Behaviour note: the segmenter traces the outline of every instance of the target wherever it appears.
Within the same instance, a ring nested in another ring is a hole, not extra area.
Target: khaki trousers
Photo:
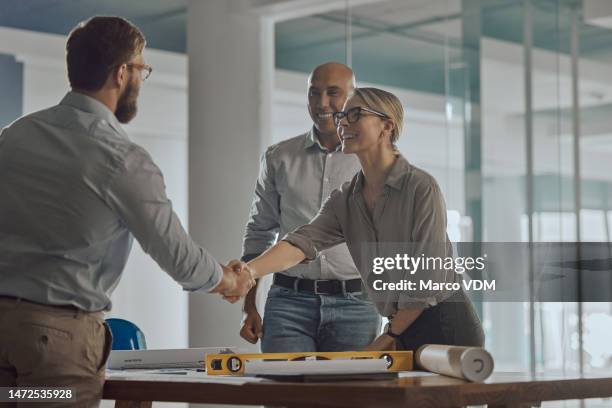
[[[54,407],[98,407],[104,382],[105,366],[112,344],[112,337],[101,312],[91,313],[80,311],[76,308],[41,305],[19,299],[0,297],[0,387],[63,387],[72,388],[77,400],[70,402],[41,402],[12,404],[13,407],[35,407],[39,408]]]

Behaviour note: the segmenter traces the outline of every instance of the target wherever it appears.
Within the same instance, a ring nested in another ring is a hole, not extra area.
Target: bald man
[[[340,110],[356,84],[352,70],[344,64],[331,62],[316,67],[308,78],[308,110],[314,124],[310,131],[269,147],[263,157],[244,239],[242,260],[246,262],[262,253],[275,243],[276,239],[309,222],[316,214],[331,192],[353,177],[360,167],[356,156],[341,153],[332,113]],[[316,260],[308,264],[301,264],[275,275],[266,303],[263,323],[255,302],[257,286],[250,291],[244,302],[245,319],[240,334],[246,340],[254,344],[260,339],[262,352],[350,351],[363,349],[377,336],[380,325],[380,318],[373,305],[368,299],[357,270],[344,243],[323,252]]]

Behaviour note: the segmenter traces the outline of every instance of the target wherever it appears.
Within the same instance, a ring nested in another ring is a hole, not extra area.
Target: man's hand
[[[231,303],[234,303],[246,295],[255,283],[248,268],[241,267],[241,261],[233,261],[227,266],[221,265],[223,272],[223,276],[221,281],[217,287],[211,293],[220,293],[223,297]]]
[[[233,270],[237,273],[248,273],[251,277],[253,276],[252,271],[245,262],[238,260],[233,260],[228,263],[227,267]],[[223,295],[223,299],[231,303],[237,302],[242,296]],[[252,288],[256,286],[256,282],[253,278],[253,285],[250,287]],[[250,288],[249,291],[250,293]]]
[[[245,318],[240,332],[240,336],[247,341],[255,345],[262,336],[262,321],[261,317],[256,308],[255,305],[252,305],[247,308],[245,305]]]

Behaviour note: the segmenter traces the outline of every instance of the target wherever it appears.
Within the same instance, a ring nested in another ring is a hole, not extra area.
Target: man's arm
[[[261,158],[259,176],[256,184],[248,221],[245,228],[245,233],[243,241],[242,261],[247,262],[261,254],[275,243],[280,226],[280,195],[277,190],[275,180],[275,170],[272,161],[273,148],[269,148]]]
[[[255,280],[255,284],[251,290],[250,290],[245,298],[243,306],[244,317],[242,327],[240,331],[240,336],[252,344],[256,344],[257,342],[262,336],[263,329],[261,316],[257,310],[256,301],[256,296],[259,280]]]
[[[112,177],[104,190],[106,203],[118,214],[125,225],[135,237],[145,252],[151,256],[159,265],[166,272],[186,290],[193,291],[209,291],[214,289],[223,293],[244,296],[251,286],[251,276],[242,275],[222,266],[203,248],[196,244],[184,229],[172,208],[171,202],[167,197],[162,173],[145,150],[138,146],[133,146],[127,155],[122,169]]]
[[[244,299],[243,310],[247,315],[254,314],[258,314],[256,307],[256,297],[257,291],[259,284],[259,279],[256,279],[254,285]],[[248,254],[241,257],[241,261],[246,263],[260,255],[261,254]],[[256,319],[253,318],[251,323],[254,325],[257,325]],[[247,317],[245,320],[248,320],[248,315]]]
[[[268,149],[261,158],[259,175],[256,185],[248,222],[246,226],[243,242],[243,254],[240,260],[247,262],[257,257],[272,245],[276,240],[280,225],[280,196],[276,188],[274,168],[272,161],[272,149]],[[243,304],[243,310],[245,314],[244,322],[240,335],[246,340],[254,344],[261,336],[261,318],[256,307],[256,298],[258,282],[248,293]]]

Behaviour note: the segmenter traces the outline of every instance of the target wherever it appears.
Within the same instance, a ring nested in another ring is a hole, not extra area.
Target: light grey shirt
[[[316,259],[323,250],[346,243],[363,279],[367,282],[372,273],[371,252],[385,252],[385,244],[392,246],[396,243],[412,243],[413,256],[425,255],[446,257],[452,255],[452,247],[446,233],[446,210],[444,200],[438,185],[432,176],[412,165],[399,154],[386,179],[382,195],[377,201],[372,214],[368,212],[362,193],[363,175],[361,171],[350,181],[332,193],[315,218],[309,223],[286,235],[283,239],[302,250],[306,256],[305,263]],[[449,297],[453,293],[448,291],[424,292],[399,292],[385,293],[384,299],[367,284],[369,294],[382,316],[388,316],[403,308],[425,308],[436,304]],[[455,272],[442,270],[428,272],[437,274],[429,277],[439,283],[454,282],[457,278]]]
[[[357,156],[343,154],[338,148],[332,153],[321,146],[313,130],[306,133],[271,146],[262,157],[259,175],[243,242],[243,259],[248,259],[263,252],[275,243],[278,235],[282,236],[298,227],[307,223],[314,217],[331,192],[353,177],[360,167]],[[345,244],[327,250],[323,250],[318,258],[310,264],[301,264],[282,272],[287,275],[310,279],[334,279],[343,280],[359,278],[360,276]]]
[[[0,133],[0,295],[13,296],[48,305],[72,305],[87,311],[110,310],[110,297],[119,280],[131,248],[133,234],[144,250],[174,279],[186,290],[208,290],[217,285],[223,275],[220,265],[185,232],[166,195],[162,173],[145,150],[130,141],[114,115],[103,103],[79,93],[69,92],[57,106],[28,115],[14,122]]]

